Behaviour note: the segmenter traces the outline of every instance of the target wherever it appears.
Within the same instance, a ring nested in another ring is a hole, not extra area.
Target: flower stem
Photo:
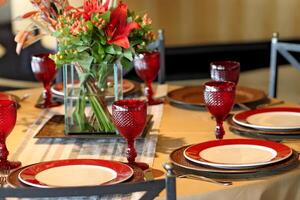
[[[101,92],[99,89],[95,84],[96,81],[95,81],[93,77],[89,76],[87,79],[83,84],[88,94],[87,96],[91,105],[92,110],[98,122],[99,127],[101,131],[108,132],[112,132],[116,130],[112,121],[112,117],[108,109],[103,96],[102,97]],[[79,64],[75,64],[75,67],[78,73],[85,73],[84,68],[82,68]],[[82,114],[78,113],[78,117],[83,117]],[[81,109],[80,109],[73,111],[76,112],[81,111]],[[86,116],[83,113],[84,117]],[[83,118],[81,122],[84,120]],[[79,121],[81,120],[76,120]]]

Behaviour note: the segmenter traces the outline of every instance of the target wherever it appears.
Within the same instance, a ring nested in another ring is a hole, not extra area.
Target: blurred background
[[[140,11],[141,15],[146,11],[153,20],[153,24],[156,29],[161,28],[165,30],[166,54],[166,76],[167,80],[178,80],[208,78],[209,72],[209,63],[214,60],[220,60],[227,59],[241,61],[241,70],[244,71],[269,67],[270,41],[273,32],[280,32],[280,40],[295,42],[299,42],[300,38],[300,14],[298,11],[300,4],[300,0],[202,0],[123,0],[129,4],[129,8],[133,10]],[[25,22],[17,22],[13,20],[19,15],[31,10],[29,0],[9,0],[0,10],[0,90],[11,89],[31,86],[35,80],[30,67],[30,57],[33,53],[48,51],[49,48],[53,48],[55,41],[48,39],[44,39],[43,43],[37,43],[22,51],[21,55],[17,55],[15,52],[14,34],[16,30],[20,30],[26,26]],[[134,71],[126,76],[132,77],[136,77]],[[79,0],[72,0],[74,4],[79,3]],[[15,83],[15,80],[22,81],[20,82]],[[281,63],[285,62],[281,59]]]

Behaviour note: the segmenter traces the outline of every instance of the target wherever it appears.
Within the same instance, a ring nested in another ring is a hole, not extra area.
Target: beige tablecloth
[[[281,199],[296,200],[300,199],[300,192],[299,188],[300,180],[300,167],[287,173],[248,181],[235,181],[232,186],[224,186],[197,180],[183,179],[177,179],[177,194],[179,199],[197,199],[214,200],[219,199],[268,200],[273,199],[277,200]],[[214,130],[215,122],[211,119],[209,114],[205,111],[195,111],[182,109],[174,107],[166,103],[163,108],[163,115],[159,127],[158,140],[156,148],[156,153],[153,164],[153,168],[163,171],[162,163],[169,161],[169,153],[175,149],[181,146],[214,139]],[[21,95],[25,93],[31,93],[32,97],[21,103],[22,107],[18,113],[18,120],[17,125],[8,139],[8,147],[12,156],[26,134],[28,128],[34,121],[37,117],[40,110],[33,107],[33,105],[41,91],[40,89],[34,89],[32,90],[24,90],[13,92],[16,94]],[[300,141],[290,141],[285,143],[300,151]],[[241,138],[229,132],[226,123],[225,125],[226,133],[225,138]],[[174,89],[176,86],[169,86],[169,89]],[[163,191],[161,198],[166,197]],[[294,106],[293,104],[284,104]]]

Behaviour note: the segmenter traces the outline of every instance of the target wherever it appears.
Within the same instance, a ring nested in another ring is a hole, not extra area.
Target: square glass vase
[[[65,135],[80,134],[115,134],[115,127],[112,121],[110,105],[112,102],[123,98],[123,89],[122,66],[119,61],[113,64],[99,64],[93,65],[87,69],[87,68],[75,63],[76,64],[64,64],[63,69],[64,97],[65,117]]]

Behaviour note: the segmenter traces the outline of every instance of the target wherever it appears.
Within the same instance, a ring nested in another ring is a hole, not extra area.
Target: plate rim
[[[62,166],[75,165],[91,165],[105,167],[110,169],[116,172],[117,176],[113,179],[107,182],[98,185],[111,185],[123,182],[129,179],[133,176],[134,172],[132,168],[124,163],[117,161],[112,160],[96,159],[63,159],[61,160],[54,160],[41,162],[29,165],[22,170],[18,175],[18,179],[23,183],[30,186],[44,188],[59,187],[61,186],[54,186],[48,185],[45,183],[39,182],[35,177],[38,173],[50,168]],[[118,171],[118,168],[121,168],[120,171]],[[111,167],[114,165],[116,166],[113,168]],[[112,166],[108,166],[108,165],[112,165]]]
[[[292,155],[292,149],[285,145],[271,141],[258,139],[225,139],[221,140],[212,140],[204,142],[191,145],[186,148],[183,153],[185,158],[190,161],[194,163],[201,164],[207,166],[225,169],[238,169],[253,168],[273,164],[284,160],[288,158]],[[276,151],[277,155],[272,159],[268,161],[264,162],[255,163],[249,164],[237,164],[217,163],[211,162],[204,159],[199,156],[200,152],[211,147],[226,145],[234,145],[236,144],[242,144],[260,146],[267,147]],[[195,148],[201,148],[194,152],[190,152]]]
[[[263,126],[259,125],[251,124],[247,121],[247,118],[252,115],[264,113],[273,112],[295,112],[300,114],[300,108],[294,107],[273,107],[271,108],[264,108],[256,109],[252,110],[242,111],[234,115],[232,119],[234,123],[245,127],[257,129],[262,130],[280,131],[284,130],[288,131],[289,130],[300,130],[300,126],[298,127],[281,127]]]

